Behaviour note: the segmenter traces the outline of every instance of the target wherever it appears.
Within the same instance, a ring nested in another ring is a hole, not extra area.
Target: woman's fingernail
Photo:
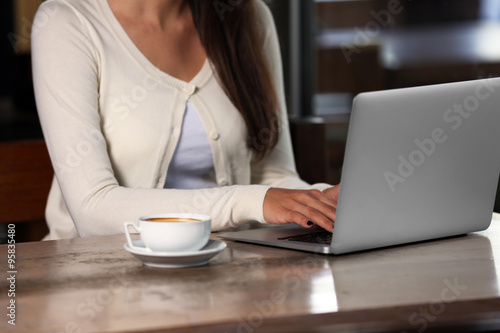
[[[309,226],[313,226],[314,224],[314,222],[310,221],[308,221],[307,224]]]

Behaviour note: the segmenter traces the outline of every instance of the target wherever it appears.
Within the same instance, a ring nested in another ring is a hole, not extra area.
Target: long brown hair
[[[216,76],[228,97],[241,114],[246,124],[248,132],[248,146],[255,154],[256,160],[260,160],[270,152],[276,144],[279,136],[279,117],[278,102],[275,88],[263,48],[262,33],[258,32],[259,22],[255,0],[245,0],[222,2],[203,0],[188,0],[195,25],[206,53],[214,69]]]

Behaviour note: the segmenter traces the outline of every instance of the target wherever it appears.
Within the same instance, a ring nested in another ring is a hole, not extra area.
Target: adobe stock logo
[[[414,140],[415,149],[406,155],[400,155],[397,157],[398,163],[396,170],[392,171],[385,171],[383,175],[391,191],[395,193],[397,184],[403,183],[414,174],[417,168],[421,166],[434,154],[439,150],[439,145],[447,141],[449,137],[446,133],[451,131],[455,131],[460,129],[464,121],[471,117],[474,112],[478,110],[481,102],[486,100],[495,92],[496,88],[500,86],[500,79],[488,79],[480,82],[476,87],[473,94],[468,96],[459,104],[454,104],[453,107],[446,109],[442,117],[444,124],[443,128],[439,127],[433,129],[427,138]]]

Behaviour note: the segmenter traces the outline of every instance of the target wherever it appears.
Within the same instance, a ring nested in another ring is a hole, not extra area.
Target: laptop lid
[[[342,173],[342,180],[335,229],[332,239],[333,253],[342,253],[456,235],[485,229],[490,225],[500,170],[500,79],[496,78],[359,94],[354,100]]]
[[[500,79],[495,78],[454,83],[363,93],[355,98],[351,115],[341,180],[341,185],[334,231],[331,244],[327,250],[319,250],[316,244],[310,251],[339,254],[462,234],[486,229],[490,225],[500,168]],[[288,226],[224,234],[224,238],[242,240],[261,244],[294,248],[295,244],[275,234],[281,228],[288,234],[294,230],[304,234],[308,229]],[[300,244],[300,250],[307,250],[304,244]]]

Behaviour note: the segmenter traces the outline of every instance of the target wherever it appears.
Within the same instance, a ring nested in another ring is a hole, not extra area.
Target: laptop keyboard
[[[326,231],[322,231],[316,232],[303,234],[284,237],[278,238],[280,240],[285,240],[298,242],[302,242],[320,244],[331,244],[332,237],[332,233],[329,232],[325,230]]]

